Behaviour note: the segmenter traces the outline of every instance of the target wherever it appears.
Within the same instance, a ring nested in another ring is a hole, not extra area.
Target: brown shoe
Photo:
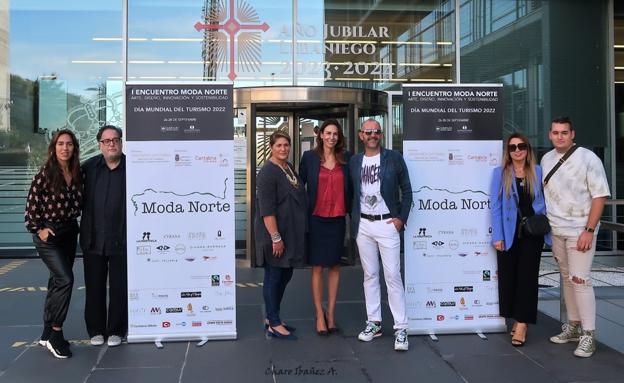
[[[514,334],[512,338],[511,343],[514,347],[521,347],[525,344],[526,340],[526,334],[528,329],[528,325],[523,323],[519,326],[518,325],[514,331]]]

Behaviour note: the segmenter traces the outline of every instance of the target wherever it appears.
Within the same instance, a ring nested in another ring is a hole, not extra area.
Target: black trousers
[[[62,327],[67,315],[74,282],[73,266],[75,258],[77,241],[77,233],[72,232],[62,236],[58,236],[54,238],[50,237],[47,242],[42,241],[35,233],[33,236],[33,242],[40,257],[47,267],[50,273],[48,283],[48,289],[44,305],[44,311],[43,318],[45,326]]]
[[[85,321],[89,337],[99,335],[109,336],[111,335],[126,336],[128,324],[127,299],[127,257],[118,255],[110,256],[95,254],[85,254],[83,259],[86,294],[85,311]],[[107,279],[109,287],[108,296],[109,301],[107,313]]]
[[[519,322],[536,324],[538,297],[538,282],[541,253],[544,244],[543,237],[527,237],[521,239],[515,238],[511,248],[507,251],[497,252],[499,287],[499,303],[500,315],[506,318],[512,318]]]

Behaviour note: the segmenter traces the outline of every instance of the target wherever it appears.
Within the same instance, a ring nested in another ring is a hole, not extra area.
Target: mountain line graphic
[[[452,191],[448,189],[444,188],[435,188],[428,186],[422,186],[417,190],[413,190],[411,194],[415,194],[420,192],[424,190],[433,191],[440,191],[447,192],[450,194],[456,194],[473,193],[482,194],[489,197],[489,193],[479,190],[465,189],[461,191]]]
[[[227,186],[227,182],[229,178],[225,178],[223,182],[224,184],[223,196],[219,196],[214,194],[210,192],[192,192],[185,194],[179,194],[172,191],[158,191],[151,188],[146,189],[141,193],[135,194],[131,197],[131,201],[134,207],[134,214],[135,216],[138,210],[138,202],[135,201],[135,198],[143,196],[149,192],[152,192],[158,194],[168,194],[173,195],[179,197],[184,197],[194,195],[207,196],[211,196],[217,199],[224,200],[226,199]]]

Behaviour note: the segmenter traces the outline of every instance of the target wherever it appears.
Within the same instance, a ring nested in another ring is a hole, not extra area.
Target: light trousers
[[[405,293],[400,271],[400,236],[392,222],[387,224],[387,220],[371,221],[361,218],[356,239],[364,275],[363,283],[368,321],[381,321],[381,297],[379,276],[380,268],[379,259],[381,258],[388,295],[388,301],[393,317],[395,330],[408,328],[405,305]]]
[[[563,283],[562,289],[567,311],[568,320],[581,322],[583,330],[589,331],[595,330],[596,304],[594,292],[590,274],[596,246],[596,235],[594,237],[591,249],[584,252],[576,250],[578,236],[562,236],[552,235],[552,248],[553,254],[558,263]]]

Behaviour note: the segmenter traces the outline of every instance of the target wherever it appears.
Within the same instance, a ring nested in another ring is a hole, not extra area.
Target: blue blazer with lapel
[[[505,245],[505,250],[509,250],[513,243],[518,217],[518,210],[516,200],[518,193],[515,178],[515,172],[513,175],[512,190],[508,197],[505,192],[502,167],[498,166],[493,171],[490,191],[492,232],[492,243],[503,240]],[[535,197],[532,204],[535,214],[546,214],[546,208],[542,186],[542,170],[540,166],[536,166],[536,180],[538,181],[534,186],[534,191]],[[549,233],[544,238],[547,244],[551,245],[551,238]]]
[[[308,196],[308,215],[311,216],[313,211],[314,211],[317,198],[319,176],[321,163],[320,158],[314,150],[307,150],[303,155],[299,167],[299,175],[303,183],[306,187]],[[351,155],[347,150],[344,154],[345,165],[339,165],[342,167],[344,180],[344,193],[345,209],[349,212],[350,204],[350,198],[351,192],[350,183],[349,166],[348,166]]]

